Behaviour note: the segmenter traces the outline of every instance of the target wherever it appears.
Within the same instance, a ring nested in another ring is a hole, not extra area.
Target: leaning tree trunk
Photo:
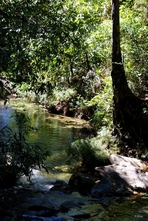
[[[113,93],[113,120],[115,127],[117,133],[118,131],[118,135],[123,138],[127,137],[131,139],[133,139],[139,142],[139,143],[148,140],[148,133],[147,126],[148,121],[147,116],[143,114],[143,108],[146,107],[144,101],[134,95],[131,91],[128,85],[122,60],[120,44],[120,24],[119,17],[120,19],[119,12],[119,0],[112,0],[112,56],[112,70],[111,77],[112,75]]]

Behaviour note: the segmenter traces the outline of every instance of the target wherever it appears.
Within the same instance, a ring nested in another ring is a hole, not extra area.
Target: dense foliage
[[[102,107],[100,96],[98,93],[103,93],[104,87],[106,80],[110,74],[111,66],[111,3],[107,0],[95,1],[77,0],[72,2],[68,0],[60,1],[44,1],[40,0],[34,1],[28,1],[14,0],[10,1],[2,1],[1,5],[0,14],[1,20],[0,24],[1,28],[0,39],[0,64],[1,76],[5,76],[11,80],[18,88],[22,90],[24,95],[31,93],[31,98],[43,104],[47,104],[65,100],[69,102],[71,110],[73,107],[84,108],[89,102],[89,106],[93,97],[92,105],[94,105],[95,116],[92,118],[96,120],[96,125],[100,125],[100,118],[106,115],[106,108],[111,105],[109,103]],[[147,45],[147,14],[148,8],[145,0],[139,3],[137,0],[129,1],[121,1],[120,13],[121,15],[121,45],[123,53],[123,58],[129,84],[132,89],[137,95],[144,96],[147,91],[147,62],[148,58]],[[104,92],[108,98],[108,93]]]
[[[27,96],[36,101],[47,106],[53,105],[60,101],[68,103],[69,110],[76,109],[87,109],[91,108],[90,122],[97,131],[105,127],[111,131],[112,127],[112,84],[110,76],[111,68],[111,50],[112,35],[111,4],[109,0],[94,1],[82,0],[49,0],[45,1],[41,0],[37,0],[33,1],[29,0],[9,0],[0,2],[0,77],[9,79],[21,95]],[[147,75],[148,71],[148,39],[147,35],[148,31],[148,9],[147,0],[120,0],[120,7],[121,37],[121,46],[124,65],[129,86],[136,95],[145,99],[147,95],[147,91],[148,79]],[[21,136],[14,135],[12,140],[16,140],[23,141],[23,145],[27,145]],[[80,156],[84,154],[83,148],[80,147],[81,151]],[[1,95],[3,92],[3,84],[0,84],[1,88]],[[11,146],[15,146],[15,142],[11,142]],[[27,150],[27,146],[21,148]],[[88,145],[88,151],[90,146]]]
[[[110,74],[111,64],[111,4],[109,0],[95,1],[77,0],[72,2],[68,0],[62,1],[44,1],[40,0],[36,1],[26,1],[15,0],[11,1],[2,1],[0,12],[1,20],[0,25],[1,29],[0,36],[1,40],[0,51],[0,64],[1,76],[5,76],[15,83],[16,86],[22,89],[24,93],[31,91],[33,98],[42,103],[48,103],[61,98],[57,98],[60,90],[61,97],[65,96],[65,91],[68,89],[66,99],[71,101],[71,108],[73,108],[73,104],[78,107],[83,106],[84,100],[90,101],[103,87],[104,79]],[[137,1],[130,1],[121,1],[121,31],[123,56],[129,83],[136,94],[143,95],[147,88],[147,63],[148,55],[146,50],[147,46],[147,5],[145,0],[140,3]]]
[[[109,150],[108,146],[112,144],[110,143],[113,142],[113,138],[111,142],[111,138],[105,133],[105,134],[97,138],[85,139],[79,139],[72,143],[71,147],[68,148],[68,151],[67,151],[70,158],[70,160],[75,160],[76,169],[82,168],[84,172],[85,171],[88,171],[94,173],[94,169],[96,166],[100,166],[107,165],[109,162],[108,158],[109,154]]]

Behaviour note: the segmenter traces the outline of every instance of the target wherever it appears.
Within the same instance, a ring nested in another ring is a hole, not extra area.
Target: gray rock
[[[142,191],[146,191],[148,187],[148,173],[141,169],[144,169],[148,166],[146,165],[139,160],[135,158],[130,158],[122,156],[116,154],[112,154],[109,158],[112,165],[97,167],[94,169],[103,177],[104,177],[102,181],[94,186],[91,191],[92,195],[97,197],[101,194],[107,194],[105,193],[111,194],[115,193],[118,194],[122,194],[123,196],[123,193],[129,194],[131,193],[130,188],[131,190]]]
[[[32,211],[30,213],[37,215],[35,216],[49,217],[54,215],[58,212],[54,207],[50,208],[46,207],[47,206],[36,205],[34,206],[30,206],[28,209],[28,211]]]
[[[140,160],[136,158],[127,157],[116,154],[111,154],[109,157],[109,162],[110,160],[111,164],[117,165],[121,165],[125,166],[123,165],[127,166],[128,164],[133,166],[137,168],[138,169],[145,170],[147,167],[147,165]]]

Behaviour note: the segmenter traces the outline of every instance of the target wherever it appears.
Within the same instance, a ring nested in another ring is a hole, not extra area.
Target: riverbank
[[[147,221],[148,217],[148,195],[145,193],[135,193],[131,195],[127,196],[122,195],[109,195],[108,191],[108,196],[105,194],[97,198],[90,195],[82,195],[76,191],[72,191],[71,188],[67,182],[60,180],[52,181],[46,178],[38,171],[34,171],[34,174],[31,178],[31,183],[27,182],[25,183],[19,182],[18,185],[12,188],[2,189],[0,191],[0,220],[3,221],[71,221],[115,221]]]
[[[97,190],[93,191],[94,195],[92,195],[92,189],[95,184],[86,179],[88,175],[85,174],[82,184],[78,183],[80,176],[75,176],[77,179],[73,183],[81,184],[78,186],[69,185],[69,179],[65,184],[65,180],[60,179],[53,180],[40,176],[40,181],[38,182],[34,178],[34,183],[24,186],[20,183],[18,186],[1,190],[0,200],[1,204],[0,216],[2,221],[27,221],[62,221],[64,220],[69,221],[83,220],[96,221],[100,220],[107,221],[114,221],[116,216],[119,221],[125,220],[129,221],[129,216],[131,221],[139,220],[143,218],[147,217],[147,209],[146,204],[147,198],[147,194],[136,191],[135,192],[122,188],[119,186],[114,185],[115,181],[110,183],[103,183],[103,189],[105,186],[105,193],[101,188],[101,177],[95,177],[95,182],[98,180],[97,184],[100,185],[101,192]],[[40,125],[41,129],[41,133],[38,137],[37,142],[45,138],[49,146],[49,141],[51,136],[51,132],[45,135],[45,130],[47,133],[47,128],[43,131],[43,125],[47,124],[51,128],[52,117],[46,116],[45,111],[43,119],[40,124],[36,117],[41,118],[42,114],[40,116],[34,106],[31,106],[31,109],[34,114],[33,121],[36,125]],[[59,124],[54,122],[54,130],[56,126],[59,129],[56,132],[56,142],[58,139],[58,146],[60,140],[58,135],[62,134],[62,143],[68,135],[68,131],[70,130],[70,120],[68,126],[68,130],[64,129],[67,127],[63,123],[64,117],[59,116],[63,121]],[[56,157],[50,158],[50,161],[54,160],[50,168],[57,171],[56,168],[58,163],[62,168],[63,165],[57,156],[57,152],[63,158],[63,153],[59,151],[65,148],[60,144],[58,151],[55,143],[51,142],[52,146],[57,150]],[[127,208],[128,210],[128,205],[134,205],[133,211],[123,211],[122,205]],[[20,110],[28,112],[28,108],[21,104]],[[84,192],[77,189],[81,186],[81,190],[89,186],[89,191]],[[66,145],[73,140],[71,134]],[[139,208],[139,200],[142,203]],[[110,208],[115,208],[112,210],[110,214]],[[36,137],[36,133],[32,137],[32,138]],[[128,204],[125,206],[124,201]],[[55,162],[55,158],[59,162]],[[121,208],[118,211],[117,207]],[[142,204],[143,200],[145,204]]]

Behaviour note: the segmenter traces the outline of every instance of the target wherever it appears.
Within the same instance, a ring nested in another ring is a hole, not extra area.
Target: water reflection
[[[13,110],[10,106],[9,108],[6,106],[1,106],[0,109],[0,129],[4,128],[6,126],[11,125],[12,120],[13,121],[11,117],[13,113]]]
[[[51,156],[47,158],[46,163],[47,168],[50,170],[50,176],[57,175],[61,176],[61,174],[65,173],[64,176],[69,176],[69,170],[71,166],[72,162],[68,162],[66,151],[70,145],[72,141],[78,138],[81,127],[88,125],[85,121],[83,121],[76,119],[69,118],[61,116],[57,116],[49,114],[46,110],[42,108],[35,104],[26,102],[26,100],[18,99],[20,100],[11,100],[10,103],[5,106],[1,104],[0,111],[0,129],[7,125],[13,129],[15,121],[13,117],[15,110],[20,111],[27,113],[29,117],[31,122],[31,126],[35,128],[29,135],[29,139],[28,141],[32,143],[36,143],[41,146],[49,148],[51,152]]]

